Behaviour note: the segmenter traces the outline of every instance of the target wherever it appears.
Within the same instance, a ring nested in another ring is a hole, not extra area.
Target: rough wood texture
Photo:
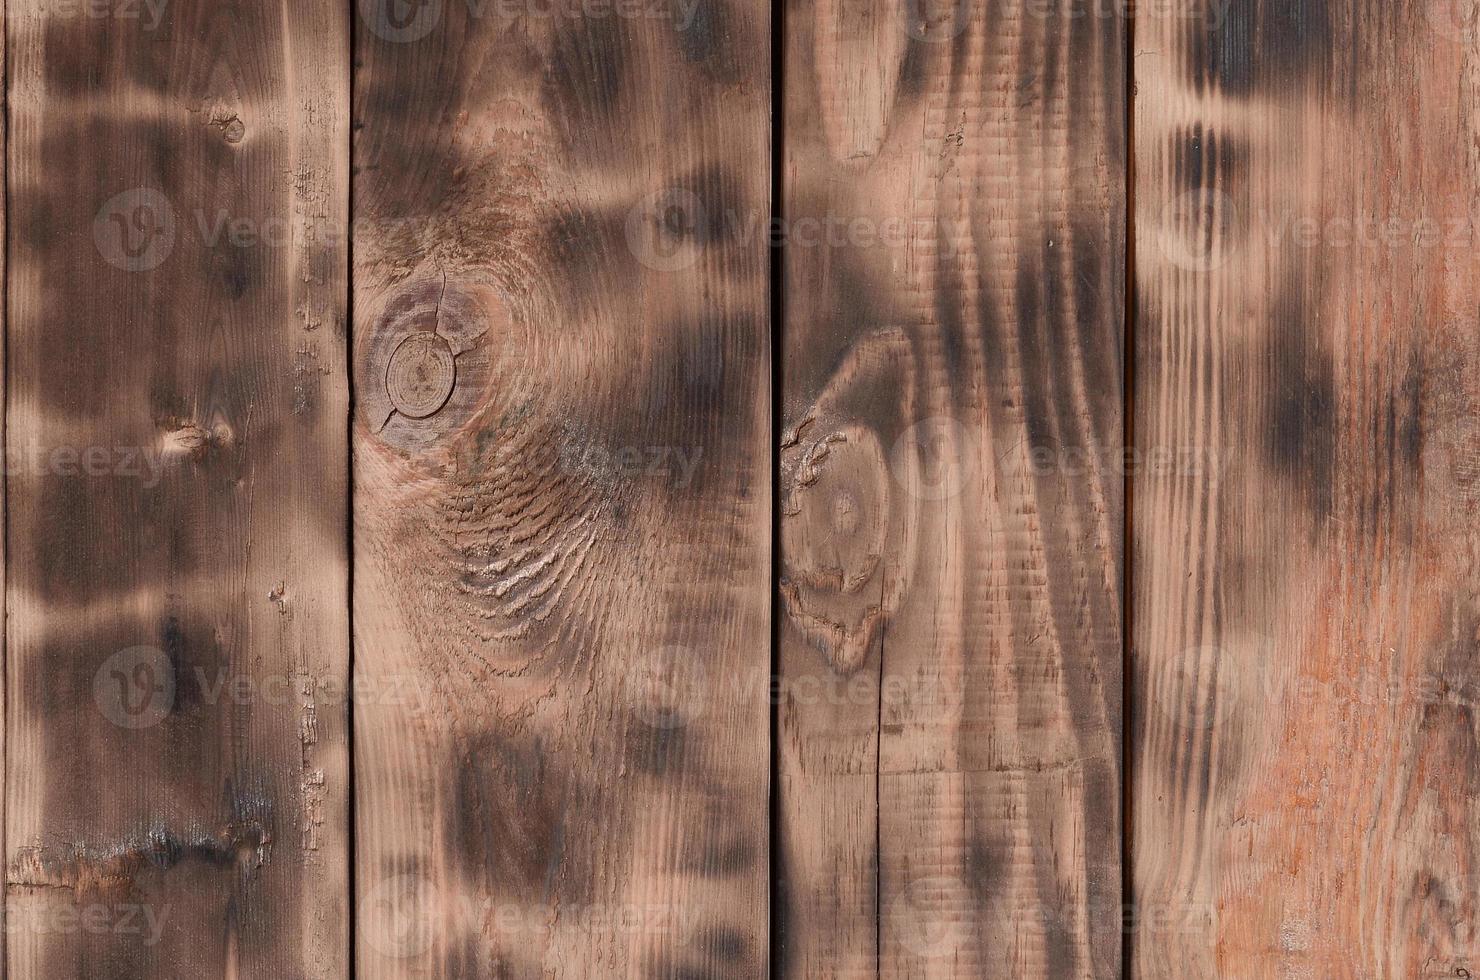
[[[1120,968],[1119,921],[1121,474],[1124,105],[1123,20],[1069,15],[1055,4],[791,1],[786,11],[786,302],[782,468],[782,693],[780,704],[781,975],[788,977],[1116,977]]]
[[[348,663],[345,467],[349,397],[343,358],[347,263],[342,238],[348,194],[348,18],[342,4],[307,0],[283,4],[205,0],[97,5],[11,0],[8,495],[7,963],[10,977],[347,977],[347,745],[342,695]],[[219,223],[241,221],[234,239]]]
[[[1133,974],[1141,980],[1466,977],[1480,974],[1480,829],[1473,810],[1480,779],[1475,710],[1480,613],[1476,519],[1480,509],[1480,281],[1474,218],[1480,183],[1480,68],[1473,20],[1460,3],[1254,0],[1207,10],[1205,20],[1143,18],[1137,27],[1138,444],[1199,463],[1146,474],[1136,487],[1136,673],[1134,897],[1140,910],[1161,920],[1136,936]]]
[[[355,618],[357,674],[376,696],[356,703],[360,976],[759,976],[767,960],[770,418],[767,290],[768,6],[755,0],[559,6],[450,3],[409,8],[366,1],[361,7],[356,85],[355,428]]]

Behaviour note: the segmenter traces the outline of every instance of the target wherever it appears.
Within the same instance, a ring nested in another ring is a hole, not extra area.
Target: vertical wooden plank
[[[356,704],[360,976],[759,976],[767,960],[770,425],[767,266],[769,11],[763,0],[400,4],[359,4],[355,151],[355,618],[357,679],[380,696]]]
[[[341,3],[204,0],[75,4],[11,0],[10,13],[8,500],[7,963],[10,977],[347,977],[347,748],[343,702],[348,656],[345,339],[349,24]]]
[[[1138,443],[1181,463],[1146,476],[1136,490],[1136,687],[1141,723],[1134,733],[1135,896],[1140,907],[1163,912],[1164,929],[1138,938],[1134,958],[1137,978],[1464,977],[1480,972],[1480,840],[1476,714],[1480,482],[1480,280],[1474,229],[1480,186],[1480,50],[1467,3],[1254,0],[1195,8],[1196,17],[1137,22]]]
[[[1124,100],[1124,20],[1111,5],[791,0],[786,29],[784,432],[782,450],[781,868],[784,977],[1110,977],[1119,975],[1120,646]]]

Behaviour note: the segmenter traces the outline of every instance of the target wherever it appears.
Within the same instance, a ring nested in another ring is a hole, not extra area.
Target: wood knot
[[[420,457],[430,450],[449,451],[458,437],[496,394],[510,390],[510,379],[519,377],[517,351],[523,347],[502,292],[490,284],[447,279],[440,275],[410,281],[368,311],[361,339],[356,394],[366,426],[381,442],[401,453]]]
[[[423,332],[406,337],[394,351],[386,371],[386,390],[392,404],[397,412],[411,419],[425,419],[439,412],[451,397],[456,381],[456,368],[453,354],[447,341],[433,333]]]
[[[782,546],[786,570],[780,588],[785,608],[794,625],[826,654],[832,667],[845,675],[861,667],[885,616],[892,610],[898,585],[880,574],[883,556],[899,552],[898,543],[889,540],[898,530],[889,467],[879,438],[868,426],[848,422],[815,438],[803,438],[800,430],[783,452],[783,467],[788,476],[782,504]]]

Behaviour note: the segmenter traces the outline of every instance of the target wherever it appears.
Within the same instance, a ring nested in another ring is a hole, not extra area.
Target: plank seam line
[[[347,627],[348,634],[347,677],[353,691],[356,665],[355,618],[355,547],[354,522],[356,493],[354,455],[356,396],[354,363],[355,355],[355,235],[346,237],[345,268],[345,377],[347,389],[345,534]],[[347,764],[346,841],[348,975],[351,980],[358,976],[358,928],[359,906],[357,842],[358,836],[356,772],[357,768],[354,699],[349,697],[344,720]],[[347,171],[345,216],[350,229],[355,228],[354,210],[356,106],[355,102],[358,24],[355,0],[345,0],[347,10],[348,82]]]
[[[1121,699],[1121,889],[1122,912],[1117,923],[1121,944],[1121,978],[1130,980],[1134,972],[1134,931],[1125,927],[1126,911],[1134,911],[1135,893],[1133,836],[1135,699],[1134,614],[1134,474],[1136,467],[1123,466],[1122,506],[1121,649],[1122,662]],[[1123,293],[1122,459],[1135,459],[1135,398],[1137,338],[1135,188],[1135,43],[1137,4],[1133,0],[1125,6],[1126,18],[1123,33],[1124,190],[1123,210],[1124,244]]]
[[[769,692],[779,692],[781,632],[779,586],[781,567],[781,428],[783,420],[783,354],[785,257],[784,237],[773,234],[768,242],[768,296],[771,319],[769,380],[771,385],[769,461],[771,467],[770,544],[768,590],[770,648],[768,652]],[[767,932],[766,942],[769,977],[775,980],[783,973],[783,906],[785,902],[784,867],[780,854],[782,816],[779,794],[780,770],[780,696],[768,695],[767,703],[770,743],[767,800],[768,841]],[[780,229],[784,213],[785,133],[785,86],[784,81],[786,0],[772,0],[770,48],[771,89],[770,202],[771,229]]]

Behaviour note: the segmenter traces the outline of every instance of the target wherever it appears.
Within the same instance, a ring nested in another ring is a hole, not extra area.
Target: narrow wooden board
[[[1137,445],[1175,463],[1137,481],[1135,522],[1134,900],[1143,920],[1133,954],[1136,978],[1465,978],[1480,974],[1480,827],[1474,810],[1480,776],[1475,707],[1480,626],[1480,321],[1476,202],[1480,197],[1480,49],[1468,3],[1259,1],[1199,9],[1197,18],[1141,18],[1136,35]]]
[[[1084,17],[1058,4],[790,1],[786,14],[784,431],[781,452],[780,936],[782,977],[1113,977],[1119,975],[1122,474],[1120,470],[1124,285],[1124,21],[1118,16]]]
[[[344,977],[348,975],[347,746],[343,692],[348,669],[345,319],[347,262],[349,22],[342,3],[303,0],[282,4],[217,0],[91,4],[12,0],[10,18],[8,525],[6,931],[10,977]]]
[[[355,704],[359,976],[761,976],[767,963],[770,374],[765,220],[768,209],[769,10],[761,0],[544,4],[396,4],[360,3],[355,101],[355,619],[357,680],[373,695]]]

